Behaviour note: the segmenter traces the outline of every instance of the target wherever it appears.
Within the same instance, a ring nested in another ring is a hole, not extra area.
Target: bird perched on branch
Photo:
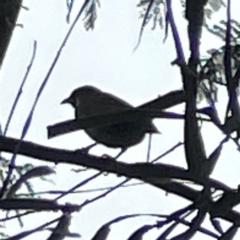
[[[139,143],[143,140],[145,133],[159,133],[156,127],[152,122],[151,118],[144,116],[137,119],[125,121],[125,120],[115,123],[107,122],[103,125],[84,129],[87,134],[97,143],[100,143],[108,147],[115,148],[121,148],[122,152],[123,152],[128,148]],[[109,93],[104,92],[97,88],[92,86],[84,86],[74,90],[68,98],[62,101],[62,105],[63,104],[69,103],[75,110],[75,118],[78,119],[102,115],[112,113],[133,109],[134,107],[125,101]]]

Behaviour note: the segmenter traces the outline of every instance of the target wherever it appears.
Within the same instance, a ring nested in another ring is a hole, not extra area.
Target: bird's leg
[[[92,148],[98,144],[96,143],[94,143],[84,148],[82,148],[83,151],[87,151],[87,152]]]
[[[117,159],[128,149],[126,148],[122,148],[121,151],[113,158]]]
[[[122,148],[120,152],[114,157],[111,156],[107,154],[104,154],[102,157],[114,160],[116,160],[128,149],[126,148]]]
[[[150,162],[150,157],[151,149],[152,137],[152,133],[149,133],[148,149],[147,150],[147,162]]]

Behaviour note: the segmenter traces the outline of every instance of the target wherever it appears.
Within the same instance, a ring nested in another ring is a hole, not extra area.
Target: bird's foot
[[[103,154],[102,157],[103,158],[111,160],[115,160],[113,161],[117,160],[113,157],[107,154]]]
[[[125,149],[121,149],[121,151],[114,157],[111,156],[107,154],[102,155],[103,158],[111,159],[116,161],[127,149],[123,148]]]
[[[82,149],[76,149],[75,152],[81,154],[88,154],[88,152],[89,150],[85,148],[80,148]]]
[[[115,159],[118,159],[122,154],[126,152],[127,148],[122,148],[120,152],[115,156]]]
[[[92,144],[86,147],[80,149],[76,149],[75,152],[78,152],[82,154],[88,154],[89,150],[95,146],[97,145],[97,143],[93,143],[95,144]]]

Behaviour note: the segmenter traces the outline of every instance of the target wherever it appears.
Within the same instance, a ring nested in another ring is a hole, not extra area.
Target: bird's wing
[[[106,112],[104,113],[111,112],[125,110],[127,110],[133,108],[133,106],[127,102],[111,94],[106,93],[108,94],[103,93],[102,95],[101,93],[101,101],[100,99],[101,105],[107,106],[106,107]],[[156,126],[152,123],[152,119],[147,119],[146,125],[147,124],[146,128],[146,132],[149,133],[160,133]]]
[[[104,113],[113,112],[130,109],[134,107],[133,106],[127,102],[111,94],[103,92],[100,97],[99,100],[99,105],[102,106],[103,106]]]

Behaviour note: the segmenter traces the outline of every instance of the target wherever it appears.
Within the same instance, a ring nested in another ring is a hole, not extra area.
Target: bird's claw
[[[92,144],[86,147],[79,149],[75,150],[75,151],[80,153],[83,154],[88,154],[89,150],[95,146],[97,145],[97,143],[93,143],[95,144]]]
[[[113,157],[107,154],[103,154],[102,157],[103,158],[116,161],[117,160]]]
[[[76,149],[75,152],[81,154],[88,154],[89,150],[88,148],[82,148],[80,149]]]

